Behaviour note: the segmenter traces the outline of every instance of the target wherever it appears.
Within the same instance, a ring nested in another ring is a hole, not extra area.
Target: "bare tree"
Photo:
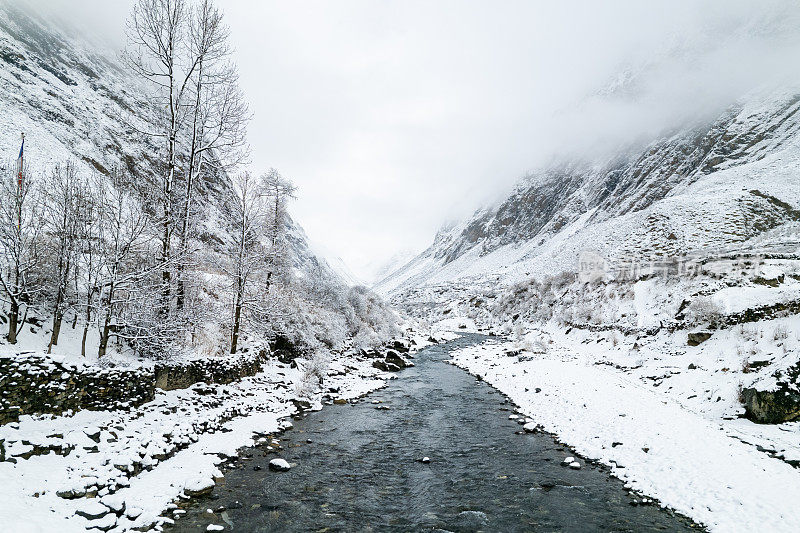
[[[263,250],[261,243],[265,228],[267,211],[263,198],[263,183],[259,183],[249,172],[244,172],[235,177],[234,184],[237,194],[237,200],[232,215],[235,231],[233,240],[229,244],[228,254],[231,262],[226,274],[231,278],[233,295],[232,310],[231,343],[230,353],[236,353],[243,316],[250,302],[249,294],[250,284],[258,269],[263,266]]]
[[[28,170],[27,165],[12,164],[6,167],[10,170],[0,185],[0,287],[9,305],[9,323],[7,339],[10,344],[15,344],[27,318],[28,304],[39,291],[35,277],[35,270],[39,262],[41,202],[37,193],[35,180]],[[20,322],[20,309],[25,304],[25,312]]]
[[[249,117],[248,109],[238,85],[238,75],[235,65],[229,62],[231,52],[227,44],[229,31],[222,21],[222,16],[210,0],[203,0],[191,17],[190,37],[192,57],[197,58],[197,66],[191,85],[193,97],[189,112],[191,121],[183,204],[181,212],[180,244],[181,258],[178,262],[177,289],[176,305],[179,309],[183,308],[185,288],[184,272],[189,254],[188,243],[192,214],[192,206],[197,177],[202,174],[204,165],[213,165],[224,171],[230,170],[246,158],[245,139],[245,127]]]
[[[121,307],[132,299],[124,293],[140,286],[139,282],[152,270],[136,259],[145,252],[148,241],[146,232],[149,222],[147,217],[132,196],[126,191],[124,174],[121,169],[115,169],[110,175],[111,185],[98,199],[99,207],[98,237],[103,263],[98,275],[97,285],[99,292],[100,313],[103,317],[100,326],[100,340],[98,350],[98,357],[103,357],[106,353],[113,326],[121,313]],[[146,302],[138,302],[140,306]]]
[[[104,210],[110,195],[107,190],[108,185],[102,176],[95,174],[92,180],[88,185],[83,204],[83,208],[79,214],[80,222],[77,233],[78,251],[75,271],[76,275],[75,290],[77,296],[83,290],[84,301],[82,305],[84,321],[81,344],[81,355],[86,357],[86,345],[89,329],[92,323],[92,313],[99,308],[98,298],[101,290],[100,279],[106,264],[102,236]],[[113,168],[111,176],[118,175],[119,171]]]
[[[147,133],[166,139],[166,152],[160,190],[161,218],[161,263],[165,265],[162,271],[161,312],[165,316],[170,313],[171,271],[169,267],[172,255],[171,244],[175,222],[174,189],[177,168],[178,144],[183,108],[189,85],[199,65],[199,58],[193,53],[187,24],[189,13],[185,0],[138,0],[128,22],[128,37],[130,45],[124,58],[136,75],[149,82],[154,88],[153,101],[155,109],[165,110],[162,131]]]
[[[86,186],[79,176],[75,164],[70,161],[55,164],[45,181],[43,191],[45,225],[52,247],[50,258],[54,261],[53,282],[55,286],[53,291],[54,299],[51,337],[48,346],[48,353],[51,353],[53,345],[57,345],[66,308],[67,294],[74,271],[77,258],[77,244],[79,231],[83,222],[82,217],[86,208]]]

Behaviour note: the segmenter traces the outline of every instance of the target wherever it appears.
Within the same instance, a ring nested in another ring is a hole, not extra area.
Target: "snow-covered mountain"
[[[156,156],[163,149],[158,138],[142,134],[141,131],[156,131],[155,114],[145,98],[145,87],[125,70],[115,52],[102,49],[73,32],[60,21],[51,20],[10,2],[0,2],[0,155],[0,168],[14,164],[20,143],[20,133],[24,131],[26,160],[33,173],[46,171],[53,162],[73,159],[84,171],[105,174],[116,165],[123,165],[137,181],[131,186],[142,193],[143,209],[148,209],[146,197],[158,167]],[[198,183],[198,201],[203,215],[197,235],[201,245],[213,247],[226,239],[227,230],[224,216],[235,196],[230,181],[226,174],[211,174]],[[295,268],[309,276],[321,275],[341,283],[346,283],[324,259],[313,252],[302,228],[294,220],[290,224],[289,237]]]
[[[789,245],[785,237],[769,240],[775,231],[798,222],[800,195],[797,174],[800,164],[800,88],[760,91],[739,100],[713,121],[680,129],[642,146],[630,146],[602,160],[572,160],[533,172],[521,180],[511,195],[498,204],[478,210],[470,219],[442,228],[429,248],[376,285],[384,293],[398,293],[405,289],[474,277],[493,278],[514,282],[529,276],[576,270],[580,252],[590,250],[610,259],[659,255],[679,256],[715,247],[750,248],[756,244]]]

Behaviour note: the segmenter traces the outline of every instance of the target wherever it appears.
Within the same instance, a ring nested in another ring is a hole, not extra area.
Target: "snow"
[[[292,426],[286,417],[295,413],[296,386],[303,378],[302,371],[269,359],[259,374],[228,385],[196,385],[188,389],[158,392],[155,400],[132,411],[83,411],[63,416],[23,416],[18,423],[0,425],[0,436],[10,456],[34,451],[34,445],[45,450],[45,454],[35,453],[27,460],[17,456],[17,463],[0,461],[0,522],[7,531],[49,531],[78,532],[101,522],[74,514],[86,504],[87,515],[103,515],[102,525],[123,531],[165,522],[164,511],[186,492],[198,492],[213,486],[222,475],[220,464],[227,457],[235,456],[240,448]],[[332,353],[324,388],[339,391],[334,397],[352,398],[383,386],[389,376],[371,367],[371,360]],[[321,408],[323,398],[319,393],[313,400],[316,409]],[[68,449],[68,455],[59,455],[50,450]],[[79,496],[75,499],[60,498],[57,493]],[[86,499],[92,493],[97,493],[97,499]],[[98,443],[86,435],[99,436]]]
[[[606,365],[597,365],[594,358],[575,356],[573,345],[525,360],[504,355],[516,345],[509,342],[462,349],[453,355],[453,363],[477,375],[510,397],[524,414],[571,446],[579,454],[605,464],[632,489],[652,497],[716,531],[792,531],[800,521],[800,511],[794,503],[800,498],[800,472],[789,464],[758,450],[755,443],[745,443],[740,437],[754,426],[756,435],[761,427],[742,420],[725,421],[688,407],[669,395],[644,385],[637,379]],[[788,426],[786,436],[796,449],[799,441],[796,426]],[[570,467],[578,461],[568,461]],[[769,438],[762,433],[761,440]]]

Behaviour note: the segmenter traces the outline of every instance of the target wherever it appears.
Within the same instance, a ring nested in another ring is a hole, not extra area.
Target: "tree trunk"
[[[98,359],[103,358],[106,354],[110,331],[110,314],[107,314],[105,318],[103,328],[101,332],[98,350]]]
[[[234,315],[234,321],[232,331],[231,354],[235,354],[237,347],[239,334],[241,313],[243,296],[242,293],[241,288],[238,288],[237,291]]]
[[[47,353],[51,353],[53,346],[57,345],[61,327],[62,321],[62,315],[58,312],[54,315],[53,322],[53,326],[50,343],[49,344]]]
[[[183,310],[185,298],[185,285],[184,276],[188,237],[189,220],[190,216],[194,177],[196,170],[198,135],[198,118],[200,111],[203,74],[203,62],[201,58],[198,67],[198,83],[195,100],[193,114],[192,136],[189,155],[189,164],[186,181],[185,199],[184,203],[182,225],[180,238],[181,254],[178,267],[177,308]]]
[[[10,307],[9,318],[9,331],[7,337],[9,344],[16,344],[17,340],[17,331],[19,316],[19,305],[16,299],[12,299]]]
[[[86,343],[89,326],[88,322],[84,327],[82,335],[81,350],[81,355],[82,357],[86,357]]]
[[[61,287],[59,287],[55,307],[51,337],[47,353],[51,353],[52,347],[58,343],[63,315],[61,308],[63,304],[64,296]]]
[[[86,355],[86,343],[89,326],[91,318],[91,291],[87,295],[87,307],[86,312],[85,323],[82,336],[81,349],[81,354],[84,358]],[[75,314],[77,319],[77,311]]]

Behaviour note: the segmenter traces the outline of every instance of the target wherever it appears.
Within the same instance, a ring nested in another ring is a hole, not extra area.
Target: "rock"
[[[337,405],[344,405],[348,403],[349,402],[345,399],[341,398],[338,398],[333,400],[333,403]]]
[[[261,471],[262,469],[262,467],[258,465],[254,465],[256,466],[253,466],[253,471]]]
[[[297,399],[291,399],[291,401],[294,405],[296,409],[300,412],[311,410],[312,406],[311,402],[307,400]]]
[[[776,424],[795,420],[800,418],[800,394],[793,390],[784,382],[779,382],[776,390],[770,391],[761,391],[754,388],[746,388],[742,390],[742,397],[747,418],[759,423],[771,423]]]
[[[222,531],[225,529],[224,526],[213,524],[209,524],[206,529],[206,531]]]
[[[708,331],[700,331],[696,332],[692,332],[688,333],[687,340],[687,344],[690,346],[697,346],[702,343],[708,340],[712,335],[712,333]]]
[[[126,505],[123,497],[115,494],[111,494],[105,496],[100,499],[100,502],[107,507],[117,515],[121,515],[125,510]]]
[[[581,463],[577,461],[574,461],[569,464],[569,468],[572,469],[577,470],[581,469]]]
[[[68,489],[56,490],[57,497],[58,496],[65,499],[72,499],[81,498],[86,495],[86,490],[83,488],[72,488]]]
[[[377,360],[372,363],[373,367],[388,373],[389,369],[389,368],[385,360]]]
[[[135,507],[130,507],[126,510],[125,514],[129,519],[134,520],[140,516],[143,512],[143,509]]]
[[[184,492],[187,496],[194,497],[200,497],[209,494],[213,491],[215,484],[211,478],[198,477],[191,480],[185,485]]]
[[[400,368],[405,368],[413,365],[397,353],[396,351],[390,350],[386,352],[385,360],[388,365],[393,364]]]
[[[538,425],[534,422],[529,422],[523,425],[523,430],[528,433],[534,433],[538,432]]]
[[[84,434],[89,438],[98,444],[100,442],[100,438],[101,430],[96,427],[91,427],[83,430]]]
[[[426,456],[420,459],[419,458],[419,462],[424,463],[422,464],[427,464],[431,462],[430,458]]]
[[[274,458],[269,463],[269,468],[274,471],[279,471],[281,472],[290,470],[291,466],[287,461],[281,458]]]
[[[690,363],[688,366],[688,369],[693,370],[698,368],[694,363]]]
[[[399,340],[394,340],[391,346],[393,349],[400,353],[409,353],[409,345],[407,341],[398,339]]]
[[[91,526],[93,529],[97,529],[101,531],[108,531],[114,528],[117,524],[117,518],[114,514],[110,513],[99,519],[92,521]]]
[[[98,501],[96,500],[88,500],[83,502],[75,512],[75,514],[90,520],[95,520],[101,518],[109,513],[110,509]]]
[[[568,456],[563,459],[561,463],[562,466],[568,466],[573,462],[575,461],[575,458],[571,456]]]

